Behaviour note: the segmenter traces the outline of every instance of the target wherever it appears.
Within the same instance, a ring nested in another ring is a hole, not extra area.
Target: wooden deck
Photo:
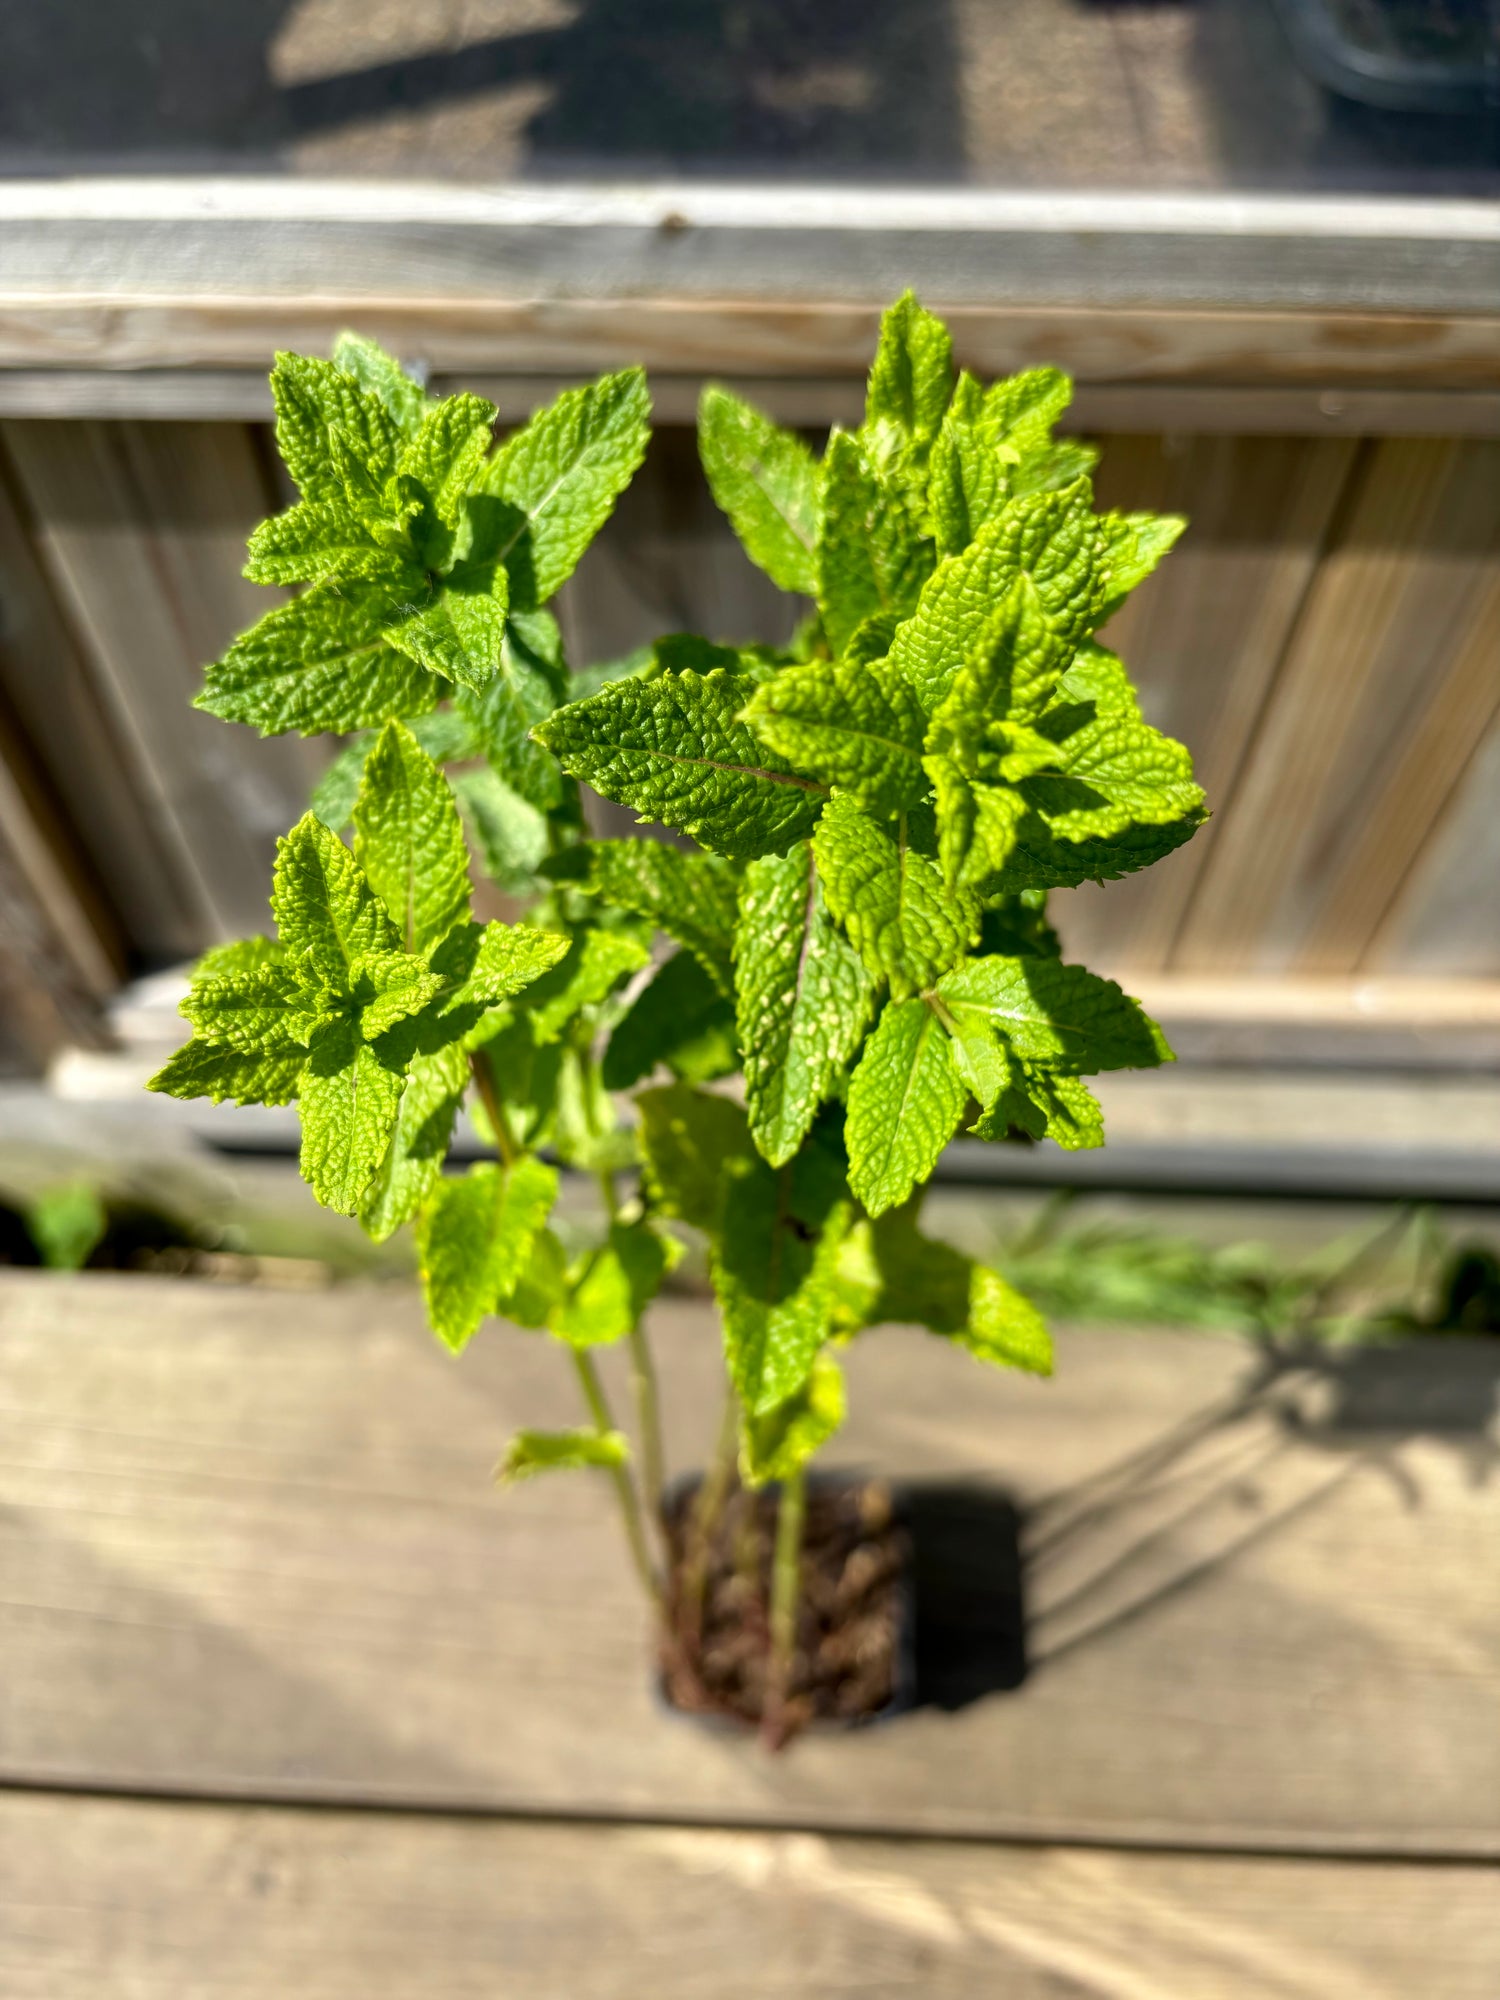
[[[779,1761],[659,1710],[603,1490],[581,1478],[495,1495],[487,1475],[512,1426],[573,1420],[567,1375],[545,1342],[495,1329],[457,1364],[435,1348],[405,1288],[350,1288],[305,1299],[142,1279],[7,1276],[0,1294],[0,1992],[17,2000],[95,1995],[568,1996],[1005,1994],[1008,2000],[1494,1999],[1500,1972],[1500,1342],[1450,1340],[1272,1367],[1238,1341],[1064,1329],[1055,1382],[1013,1380],[913,1332],[874,1335],[850,1353],[851,1422],[835,1456],[911,1479],[937,1554],[924,1587],[933,1632],[958,1601],[988,1620],[989,1650],[930,1644],[919,1660],[928,1706],[863,1736],[807,1738]],[[705,1310],[673,1303],[656,1317],[678,1464],[690,1463],[713,1406],[716,1337]],[[1024,1563],[1024,1646],[1013,1618],[1017,1522]]]

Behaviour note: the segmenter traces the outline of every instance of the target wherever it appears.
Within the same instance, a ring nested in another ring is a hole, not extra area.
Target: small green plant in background
[[[1188,839],[1205,817],[1186,751],[1143,721],[1124,665],[1093,636],[1177,538],[1179,520],[1095,512],[1089,448],[1052,438],[1070,384],[1041,368],[986,388],[953,368],[948,333],[908,295],[885,316],[861,428],[833,433],[823,457],[722,389],[704,394],[699,441],[709,482],[753,562],[817,607],[786,649],[670,634],[614,670],[570,674],[549,605],[643,457],[649,406],[639,370],[567,392],[496,448],[493,407],[469,394],[434,403],[371,343],[345,337],[329,361],[282,355],[272,375],[279,448],[303,498],[252,537],[248,575],[303,586],[210,667],[200,707],[264,731],[352,734],[278,855],[271,904],[277,934],[209,952],[183,1005],[194,1034],[152,1084],[177,1095],[299,1105],[303,1171],[318,1199],[382,1238],[413,1221],[429,1321],[455,1351],[491,1316],[555,1336],[578,1376],[585,1422],[574,1432],[519,1434],[501,1464],[508,1480],[583,1465],[610,1478],[668,1649],[692,1646],[663,1520],[664,1459],[645,1312],[678,1257],[683,1227],[704,1236],[723,1329],[727,1405],[720,1452],[700,1490],[699,1547],[735,1478],[782,1492],[768,1611],[767,1733],[780,1735],[794,1652],[806,1464],[844,1418],[840,1347],[879,1322],[916,1323],[989,1363],[1047,1373],[1052,1353],[1040,1313],[1002,1274],[921,1233],[920,1192],[954,1133],[1091,1147],[1104,1139],[1090,1074],[1171,1059],[1158,1029],[1116,985],[1064,960],[1044,910],[1049,889],[1139,870]],[[593,1240],[570,1252],[553,1224],[560,1166],[595,1176],[604,1211]],[[683,838],[591,839],[578,782]],[[594,1350],[628,1344],[638,1423],[633,1447],[608,1406]],[[478,922],[470,907],[472,862],[523,906],[524,923]],[[462,1173],[444,1171],[461,1105],[496,1155]]]
[[[39,1192],[27,1204],[24,1217],[26,1227],[44,1266],[52,1270],[80,1271],[105,1237],[110,1219],[100,1193],[91,1183],[79,1180],[56,1184]]]

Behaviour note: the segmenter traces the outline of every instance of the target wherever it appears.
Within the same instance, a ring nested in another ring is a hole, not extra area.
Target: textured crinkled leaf
[[[942,562],[924,588],[915,612],[900,628],[891,647],[891,664],[905,675],[928,714],[935,715],[969,655],[973,641],[1020,576],[1029,576],[1042,610],[1067,656],[1084,636],[1094,615],[1100,539],[1086,481],[1059,492],[1012,499],[963,552]]]
[[[588,700],[560,709],[534,732],[569,770],[607,798],[632,807],[643,820],[656,820],[687,833],[718,854],[745,857],[781,851],[811,830],[826,795],[825,787],[795,771],[764,747],[738,715],[756,688],[753,680],[719,671],[703,676],[688,670],[652,681],[616,682]]]
[[[926,1001],[912,998],[886,1006],[850,1080],[845,1138],[850,1160],[850,1186],[871,1217],[904,1202],[915,1186],[926,1181],[957,1127],[968,1096],[947,1035]]]
[[[506,571],[499,563],[458,568],[430,588],[426,597],[406,604],[385,630],[389,642],[426,671],[462,687],[480,691],[501,671],[508,599]]]
[[[546,1327],[550,1314],[566,1297],[568,1261],[565,1249],[553,1230],[545,1227],[538,1232],[523,1271],[509,1291],[502,1294],[494,1308],[496,1315],[528,1328],[539,1329]]]
[[[404,1082],[403,1071],[389,1067],[349,1021],[335,1021],[319,1029],[312,1038],[298,1092],[301,1127],[300,1170],[321,1204],[342,1214],[355,1215],[394,1134]]]
[[[333,362],[345,373],[351,376],[365,391],[378,397],[401,435],[408,436],[419,426],[427,406],[427,398],[421,383],[405,372],[399,362],[366,337],[347,331],[338,336],[333,349]]]
[[[698,446],[703,468],[716,501],[748,555],[783,590],[815,595],[817,583],[813,552],[817,525],[817,464],[809,447],[796,433],[785,430],[720,385],[709,384],[701,395],[698,413]]]
[[[533,984],[527,996],[527,1009],[534,1037],[540,1046],[560,1035],[581,1009],[599,1004],[610,994],[619,982],[649,964],[649,949],[627,931],[590,928],[575,933],[570,948],[558,964]]]
[[[333,362],[284,352],[277,354],[270,379],[276,414],[276,443],[283,462],[306,500],[343,500],[350,497],[350,472],[360,475],[360,491],[380,491],[395,471],[398,431],[383,402]]]
[[[840,794],[831,800],[812,838],[818,872],[831,912],[844,928],[872,977],[888,979],[896,999],[930,986],[940,973],[958,963],[978,930],[979,909],[972,896],[948,888],[937,863],[915,849],[906,820],[899,822],[894,835],[863,812],[853,800]]]
[[[1183,517],[1171,515],[1108,513],[1102,517],[1104,590],[1094,621],[1101,626],[1116,613],[1130,592],[1154,570],[1189,525]]]
[[[814,1360],[809,1374],[795,1394],[761,1415],[749,1417],[742,1422],[739,1463],[742,1478],[752,1487],[791,1478],[804,1467],[822,1445],[841,1427],[845,1416],[845,1395],[842,1371],[830,1357],[822,1353]]]
[[[1038,956],[973,958],[938,980],[937,991],[945,1009],[956,1019],[966,1013],[976,1015],[1004,1036],[1017,1055],[1027,1061],[1040,1061],[1078,1075],[1125,1067],[1153,1067],[1173,1058],[1161,1032],[1140,1007],[1113,982],[1077,966]]]
[[[843,1253],[844,1279],[858,1294],[858,1325],[886,1323],[920,1325],[963,1346],[983,1360],[1044,1375],[1052,1373],[1052,1346],[1044,1321],[1031,1302],[995,1272],[945,1243],[921,1235],[910,1208],[901,1208],[857,1228]]]
[[[356,962],[353,985],[361,1035],[368,1041],[375,1041],[398,1024],[419,1013],[444,991],[443,978],[429,971],[420,959],[398,952],[376,954]]]
[[[625,841],[597,841],[587,847],[587,873],[581,885],[614,906],[649,919],[660,930],[694,955],[722,994],[733,991],[731,956],[736,916],[737,884],[732,870],[718,855],[690,852],[661,841],[636,839]]]
[[[886,662],[817,661],[785,668],[758,689],[743,713],[762,743],[803,769],[855,796],[872,811],[885,816],[918,802],[928,789],[921,761],[926,718],[908,687]]]
[[[1012,478],[1012,493],[1018,495],[1062,490],[1079,479],[1091,475],[1101,455],[1097,447],[1075,439],[1055,443],[1023,459]]]
[[[1053,367],[1040,367],[1020,372],[991,385],[984,395],[981,420],[996,440],[1012,446],[1023,459],[1047,449],[1051,443],[1052,428],[1072,402],[1072,383],[1066,375]]]
[[[244,939],[228,941],[209,947],[191,968],[194,980],[226,977],[257,972],[285,962],[287,953],[279,940],[262,935],[255,935]]]
[[[1020,787],[1028,803],[1042,815],[1054,837],[1072,841],[1106,838],[1125,832],[1130,826],[1166,826],[1200,812],[1204,794],[1193,779],[1191,758],[1186,748],[1142,720],[1121,716],[1100,716],[1080,727],[1055,748],[1059,775],[1042,774],[1025,780]]]
[[[409,548],[403,547],[404,520],[393,517],[380,540],[371,532],[371,524],[342,501],[303,502],[261,523],[250,537],[244,573],[249,580],[265,584],[316,583],[332,580],[378,583],[394,597],[421,589],[423,580]]]
[[[458,1352],[526,1271],[535,1241],[555,1203],[558,1181],[556,1170],[533,1158],[523,1158],[507,1169],[486,1163],[471,1168],[465,1176],[444,1179],[418,1221],[417,1236],[419,1266],[430,1325],[449,1348]]]
[[[965,644],[961,663],[933,717],[929,745],[956,753],[971,772],[980,770],[979,756],[993,738],[986,733],[991,724],[1039,715],[1051,699],[1071,656],[1048,616],[1031,578],[1021,573]]]
[[[274,1053],[305,1053],[306,1045],[326,1012],[287,967],[273,963],[246,971],[232,971],[204,978],[200,969],[178,1010],[203,1040],[230,1047]]]
[[[708,1082],[739,1067],[734,1008],[692,953],[682,950],[668,958],[614,1026],[603,1061],[601,1078],[609,1090],[626,1091],[662,1065],[686,1082]]]
[[[399,937],[350,851],[310,812],[279,842],[271,900],[280,940],[297,975],[336,994],[352,994],[356,962],[371,955],[399,951]]]
[[[652,1203],[660,1213],[710,1233],[717,1227],[721,1186],[731,1161],[750,1162],[755,1157],[743,1108],[728,1097],[677,1084],[639,1092],[634,1101],[639,1118],[644,1182]]]
[[[450,782],[484,873],[502,889],[522,891],[532,882],[551,848],[547,815],[508,785],[493,769],[487,766],[458,773]]]
[[[1115,835],[1079,840],[1065,840],[1052,835],[1042,814],[1029,811],[1018,824],[1015,844],[995,892],[1017,893],[1030,890],[1077,886],[1083,882],[1112,880],[1148,867],[1186,842],[1208,818],[1206,812],[1200,809],[1166,825],[1132,825]]]
[[[631,367],[583,387],[566,390],[504,443],[483,475],[478,498],[471,503],[476,519],[476,543],[492,549],[510,571],[513,603],[522,608],[543,604],[565,582],[643,459],[649,432],[650,402],[643,370]]]
[[[952,342],[946,326],[920,305],[910,290],[883,314],[877,351],[868,379],[864,427],[879,458],[909,455],[920,464],[937,435],[953,391]]]
[[[413,718],[434,708],[442,683],[390,643],[389,629],[395,612],[388,594],[373,586],[322,585],[273,610],[233,643],[222,659],[208,667],[195,706],[226,720],[253,724],[262,734],[344,732],[380,725],[392,714]]]
[[[307,1052],[298,1046],[274,1055],[262,1049],[243,1049],[209,1042],[195,1035],[179,1048],[146,1085],[152,1091],[184,1099],[206,1097],[217,1103],[228,1100],[244,1104],[286,1105],[296,1096]]]
[[[982,1103],[981,1112],[971,1129],[982,1140],[1001,1140],[1020,1132],[1036,1142],[1049,1137],[1067,1151],[1101,1147],[1105,1140],[1102,1108],[1084,1080],[1044,1063],[1024,1063],[1011,1057],[996,1044],[1003,1081]]]
[[[546,1008],[555,1004],[558,989],[547,987],[548,1000],[543,1001],[537,990],[540,980],[551,976],[568,955],[574,942],[564,933],[542,930],[526,924],[491,921],[478,928],[474,952],[459,990],[462,995],[494,1006],[528,989],[538,1001],[538,1014],[532,1018],[534,1025]],[[434,955],[434,970],[443,970],[442,954]],[[591,966],[595,961],[586,949],[583,962]],[[639,958],[623,960],[629,964],[640,963]]]
[[[724,1175],[718,1234],[714,1239],[711,1274],[720,1306],[727,1366],[742,1406],[751,1418],[775,1407],[801,1388],[831,1331],[836,1298],[835,1273],[840,1243],[854,1218],[837,1161],[814,1144],[777,1169],[758,1159],[733,1161]]]
[[[970,777],[957,759],[946,752],[930,754],[923,762],[933,787],[938,829],[938,856],[944,878],[956,890],[987,894],[1010,860],[1027,807],[1019,793],[1008,787],[992,785]]]
[[[618,660],[603,663],[571,674],[563,698],[572,702],[587,699],[615,681],[626,679],[654,680],[666,674],[690,670],[704,675],[719,667],[734,672],[748,670],[746,663],[760,650],[722,645],[690,633],[668,633],[633,650]]]
[[[457,1115],[469,1078],[468,1061],[457,1043],[414,1057],[409,1069],[391,1142],[363,1197],[359,1214],[360,1225],[375,1242],[383,1242],[421,1210],[440,1179]]]
[[[967,548],[981,527],[998,514],[1010,495],[1010,477],[1018,458],[1014,450],[998,442],[984,426],[963,420],[956,412],[950,412],[931,454],[929,465],[928,500],[938,557],[952,556]]]
[[[818,601],[830,646],[839,654],[858,626],[868,618],[885,613],[904,615],[913,609],[933,563],[932,543],[925,538],[899,483],[882,475],[859,437],[835,429],[823,461],[819,523],[815,555]]]
[[[426,409],[418,430],[402,444],[397,464],[398,474],[414,480],[423,491],[437,520],[450,530],[458,525],[463,513],[464,500],[491,443],[493,427],[497,413],[494,404],[467,392],[448,397]]]
[[[859,958],[831,920],[808,843],[801,843],[783,857],[764,857],[749,864],[743,881],[735,955],[738,1036],[742,1053],[749,1125],[759,1151],[773,1167],[791,1159],[808,1132],[821,1102],[834,1093],[845,1067],[859,1046],[873,1005],[873,985]]]
[[[452,695],[456,711],[466,720],[476,744],[501,779],[534,807],[545,812],[559,805],[567,783],[554,757],[530,736],[534,725],[545,719],[557,704],[560,657],[551,658],[533,642],[538,637],[545,642],[551,635],[531,630],[540,621],[553,624],[548,613],[532,613],[508,618],[500,652],[500,670],[479,692],[456,686]]]
[[[577,1348],[612,1342],[626,1336],[639,1321],[669,1271],[681,1257],[681,1246],[645,1223],[626,1224],[614,1222],[604,1244],[585,1254],[571,1273],[567,1296],[548,1317],[550,1331]]]
[[[628,1439],[617,1430],[577,1429],[553,1432],[524,1429],[513,1435],[496,1470],[497,1483],[508,1486],[550,1471],[591,1468],[608,1469],[627,1466],[630,1455]]]
[[[386,723],[368,757],[353,815],[355,857],[410,952],[424,953],[469,914],[468,854],[453,794],[445,778],[408,729],[395,719]]]

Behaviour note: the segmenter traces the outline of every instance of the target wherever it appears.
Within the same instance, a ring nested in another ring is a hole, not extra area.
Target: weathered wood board
[[[542,1340],[492,1327],[458,1363],[436,1348],[408,1291],[351,1288],[314,1299],[128,1279],[17,1276],[0,1291],[0,1778],[270,1799],[369,1800],[766,1825],[1401,1856],[1500,1857],[1500,1466],[1495,1435],[1500,1343],[1458,1340],[1337,1356],[1312,1375],[1262,1380],[1255,1355],[1229,1339],[1068,1330],[1050,1384],[991,1372],[927,1336],[892,1330],[850,1352],[851,1423],[832,1457],[922,1479],[999,1481],[1024,1508],[1029,1673],[1022,1686],[851,1738],[807,1738],[780,1761],[661,1712],[651,1694],[640,1618],[602,1487],[577,1478],[495,1495],[487,1476],[513,1426],[575,1421],[568,1371]],[[691,1466],[712,1429],[718,1362],[712,1316],[687,1302],[657,1313],[675,1461]],[[970,1554],[982,1583],[1006,1560],[1001,1509]]]
[[[942,2000],[1336,2000],[1492,2000],[1500,1970],[1500,1877],[1494,1869],[1017,1848],[640,1825],[626,1828],[12,1795],[0,1798],[0,1986],[9,2000],[181,2000],[296,1994],[300,2000],[491,2000],[495,1994],[541,2000],[880,2000],[915,1994]]]

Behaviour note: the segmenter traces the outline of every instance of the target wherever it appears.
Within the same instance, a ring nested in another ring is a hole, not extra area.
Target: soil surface
[[[906,1694],[910,1551],[907,1533],[895,1513],[889,1488],[880,1482],[814,1483],[808,1488],[797,1643],[786,1699],[778,1717],[764,1716],[768,1684],[770,1571],[779,1499],[774,1490],[732,1492],[706,1552],[699,1520],[697,1483],[679,1490],[668,1502],[667,1527],[674,1558],[672,1589],[676,1642],[663,1648],[662,1677],[667,1700],[678,1709],[763,1727],[780,1743],[811,1723],[851,1724],[870,1720]]]

